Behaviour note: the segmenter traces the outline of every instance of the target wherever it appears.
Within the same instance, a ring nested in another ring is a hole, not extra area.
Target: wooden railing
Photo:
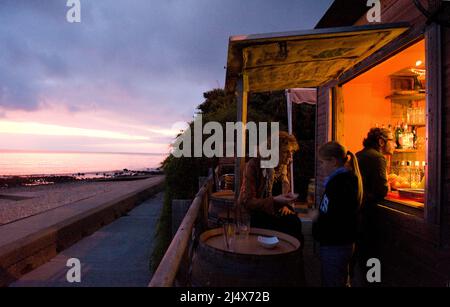
[[[190,259],[185,259],[192,256],[187,252],[189,247],[193,245],[193,240],[196,240],[195,236],[196,228],[203,228],[207,222],[207,211],[209,198],[213,185],[213,178],[212,174],[198,192],[191,205],[160,263],[149,284],[149,287],[169,287],[174,286],[180,268],[185,262],[189,263]]]

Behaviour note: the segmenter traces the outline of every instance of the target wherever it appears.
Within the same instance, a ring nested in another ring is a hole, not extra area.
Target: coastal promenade
[[[157,223],[163,203],[163,193],[159,193],[153,197],[145,201],[126,215],[109,224],[60,253],[50,261],[25,275],[9,286],[13,287],[117,287],[146,287],[151,278],[149,262],[154,245],[154,237]],[[80,282],[68,283],[66,276],[70,268],[66,266],[67,260],[75,257],[81,261]]]
[[[0,286],[7,285],[53,258],[59,253],[80,240],[125,214],[136,206],[157,193],[163,189],[164,176],[154,176],[150,178],[128,182],[125,189],[124,183],[102,193],[96,193],[89,198],[83,197],[77,201],[59,206],[37,214],[0,226]]]

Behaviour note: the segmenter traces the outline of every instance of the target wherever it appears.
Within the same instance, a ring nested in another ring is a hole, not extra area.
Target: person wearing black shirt
[[[375,258],[381,261],[379,229],[377,211],[377,204],[384,199],[388,192],[387,167],[387,163],[385,155],[392,155],[396,147],[393,135],[391,131],[385,128],[371,128],[363,142],[364,149],[356,153],[362,177],[364,190],[363,201],[360,219],[359,232],[356,249],[357,259],[359,263],[360,277],[362,285],[370,286],[365,277],[365,271],[367,271],[367,260],[371,258]]]
[[[356,153],[362,177],[364,190],[363,202],[363,206],[369,210],[387,195],[388,189],[388,184],[386,171],[387,165],[385,155],[392,155],[395,148],[394,138],[393,137],[392,132],[385,128],[372,128],[363,142],[364,149]]]
[[[314,239],[320,243],[320,250],[322,285],[325,286],[344,287],[349,285],[349,267],[352,256],[357,233],[357,227],[358,211],[362,201],[363,190],[362,189],[362,181],[359,170],[358,163],[354,154],[347,150],[340,144],[336,142],[329,142],[319,148],[319,159],[321,163],[321,167],[328,176],[324,182],[325,190],[321,200],[320,206],[314,217],[313,232]]]

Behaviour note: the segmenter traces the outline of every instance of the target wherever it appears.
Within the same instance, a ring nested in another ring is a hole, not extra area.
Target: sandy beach
[[[145,185],[145,180],[134,180],[132,181],[110,181],[100,182],[80,181],[47,185],[5,188],[0,189],[0,225],[2,225],[40,213],[49,210],[75,202],[91,198],[100,194],[107,193],[118,189],[125,190]]]

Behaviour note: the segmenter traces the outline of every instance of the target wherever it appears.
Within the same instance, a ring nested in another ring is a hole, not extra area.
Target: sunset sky
[[[166,153],[181,124],[192,119],[196,106],[203,101],[203,92],[224,85],[225,70],[228,39],[230,35],[297,30],[312,28],[330,5],[332,0],[119,0],[81,0],[81,23],[67,23],[66,18],[66,0],[0,0],[0,149],[76,151]]]

